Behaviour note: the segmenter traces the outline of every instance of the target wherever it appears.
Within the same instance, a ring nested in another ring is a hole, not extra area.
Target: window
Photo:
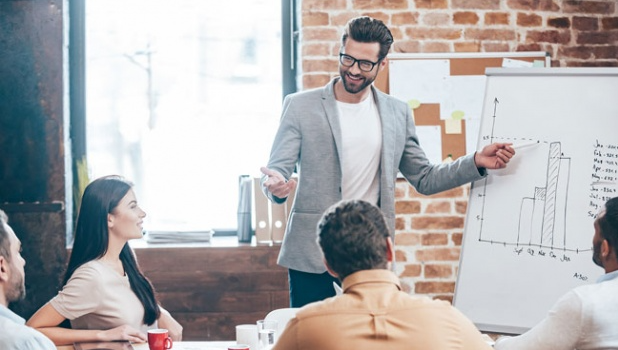
[[[238,197],[238,180],[240,175],[260,176],[259,168],[267,163],[271,146],[279,121],[283,91],[282,64],[286,56],[282,54],[282,25],[286,20],[282,13],[280,0],[211,1],[199,0],[157,1],[149,0],[92,0],[85,4],[85,123],[87,159],[91,179],[110,174],[120,174],[133,181],[139,202],[147,213],[146,229],[215,228],[235,229]]]

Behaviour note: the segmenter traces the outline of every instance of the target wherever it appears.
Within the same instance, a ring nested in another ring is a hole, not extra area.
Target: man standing
[[[606,202],[604,207],[599,213],[594,222],[593,251],[593,262],[605,270],[605,274],[599,278],[596,284],[580,286],[570,291],[558,300],[549,313],[547,317],[529,331],[517,337],[500,337],[493,348],[501,350],[517,349],[524,350],[533,349],[537,350],[552,349],[558,350],[587,349],[618,349],[618,239],[618,196]]]
[[[261,168],[263,192],[274,202],[283,203],[296,185],[294,181],[288,181],[296,169],[299,173],[296,196],[279,257],[278,263],[289,269],[291,307],[297,307],[335,295],[332,284],[335,280],[327,274],[315,236],[315,227],[322,213],[333,204],[343,199],[362,199],[379,206],[385,214],[391,233],[394,234],[395,210],[394,190],[398,171],[422,194],[432,194],[478,180],[487,174],[485,169],[503,169],[515,153],[510,144],[493,144],[474,154],[463,157],[452,163],[436,165],[430,164],[419,144],[411,111],[407,104],[377,90],[372,83],[387,64],[386,56],[393,41],[391,33],[382,21],[366,17],[358,17],[347,22],[342,38],[339,59],[339,76],[324,87],[285,96],[280,126],[275,138],[267,167]]]
[[[491,349],[473,323],[446,301],[433,300],[426,297],[412,296],[402,291],[398,278],[390,269],[394,254],[393,245],[385,219],[379,208],[363,200],[341,201],[325,213],[318,227],[319,243],[324,255],[325,262],[328,272],[342,281],[344,294],[308,305],[299,310],[278,339],[273,349],[321,349],[325,350],[346,349],[377,349],[404,350],[449,349],[474,350]]]
[[[21,242],[16,236],[12,229],[8,224],[8,218],[4,212],[0,209],[0,349],[13,350],[56,350],[55,345],[41,333],[29,327],[25,326],[25,320],[7,308],[9,303],[23,299],[25,296],[25,275],[24,271],[25,261],[21,255]]]

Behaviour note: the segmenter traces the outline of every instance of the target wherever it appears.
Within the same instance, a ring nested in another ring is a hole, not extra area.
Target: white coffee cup
[[[252,350],[256,350],[258,343],[258,332],[256,324],[242,324],[236,326],[236,340],[237,344],[248,344]]]

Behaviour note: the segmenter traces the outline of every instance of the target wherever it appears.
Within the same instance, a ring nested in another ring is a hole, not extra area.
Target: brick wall
[[[390,28],[396,40],[391,52],[480,52],[545,51],[550,53],[553,67],[586,66],[618,66],[618,2],[614,0],[592,0],[576,1],[544,0],[300,0],[301,34],[300,48],[302,67],[300,79],[303,90],[324,85],[338,73],[337,55],[342,27],[350,17],[368,15],[383,20]],[[407,292],[426,294],[436,298],[452,300],[457,272],[469,189],[469,185],[431,196],[420,195],[403,180],[398,180],[396,194],[396,247],[397,271]]]

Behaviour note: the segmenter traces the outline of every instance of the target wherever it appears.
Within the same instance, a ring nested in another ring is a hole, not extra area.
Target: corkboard
[[[388,56],[388,61],[401,60],[450,60],[450,75],[484,75],[487,67],[501,67],[505,58],[529,62],[542,61],[546,67],[550,67],[550,57],[544,52],[512,52],[510,53],[453,53],[421,54],[392,54]],[[413,110],[416,125],[437,125],[441,127],[442,147],[442,160],[450,156],[455,159],[466,154],[466,121],[462,119],[461,134],[446,133],[445,121],[440,119],[440,104],[424,104]],[[387,64],[377,77],[374,84],[380,90],[389,94],[389,64]]]

